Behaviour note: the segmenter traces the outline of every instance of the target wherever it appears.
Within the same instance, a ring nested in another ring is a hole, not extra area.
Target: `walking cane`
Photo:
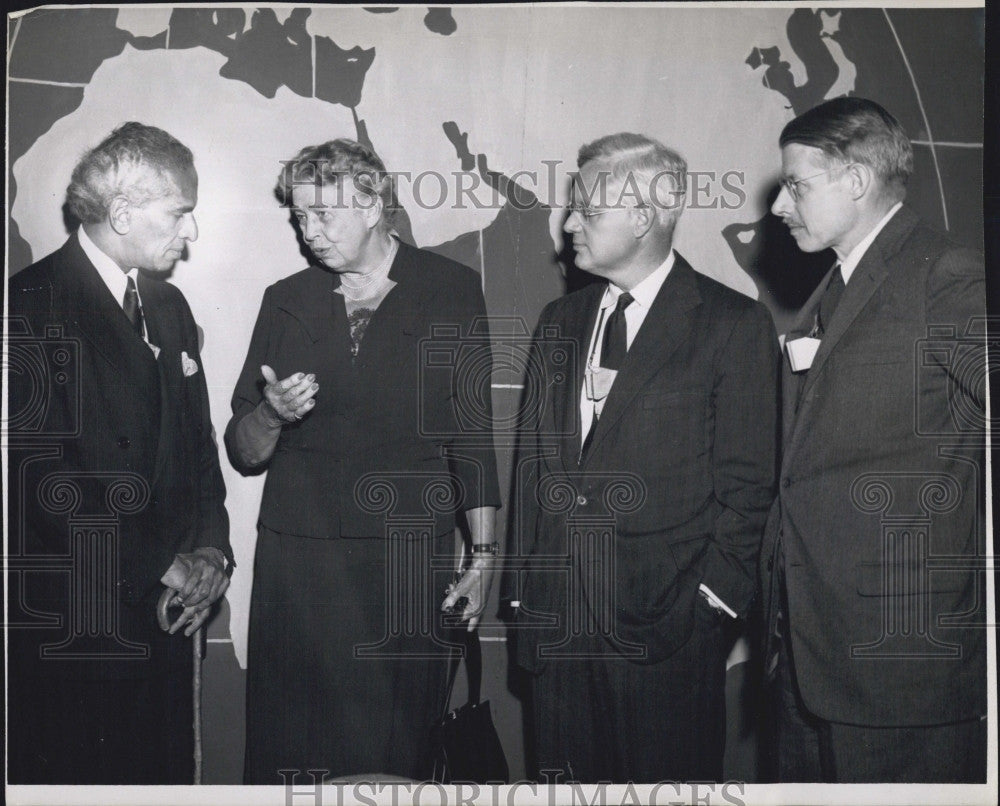
[[[193,785],[201,785],[202,769],[201,701],[201,627],[192,634],[193,648],[193,666],[192,689],[193,696],[194,776]],[[159,625],[164,631],[168,631],[171,625],[168,613],[169,603],[179,591],[169,588],[162,593],[157,606],[157,617]]]

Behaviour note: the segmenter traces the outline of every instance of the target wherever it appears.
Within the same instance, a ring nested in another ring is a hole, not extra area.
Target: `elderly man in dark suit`
[[[774,681],[776,778],[780,781],[873,782],[983,782],[986,730],[984,562],[984,266],[981,254],[957,246],[925,226],[903,202],[913,163],[911,144],[897,121],[879,105],[861,98],[840,98],[820,105],[790,122],[781,133],[783,186],[773,206],[803,251],[834,250],[837,262],[809,300],[785,340],[784,387],[785,427],[779,498],[772,509],[761,556],[768,641],[764,657]]]
[[[517,606],[517,662],[531,674],[534,738],[539,773],[583,782],[616,781],[718,780],[722,774],[725,666],[730,622],[745,615],[754,595],[754,572],[763,526],[773,496],[777,427],[776,389],[778,342],[765,307],[695,271],[671,246],[683,204],[687,165],[677,153],[642,135],[617,133],[581,148],[573,204],[564,229],[572,238],[578,267],[604,280],[548,304],[538,323],[529,386],[539,391],[537,417],[520,445],[511,550],[527,555]]]
[[[213,435],[196,325],[182,293],[162,280],[196,236],[197,177],[190,150],[161,129],[127,122],[84,156],[75,169],[68,191],[68,208],[82,223],[62,247],[10,280],[10,329],[23,358],[55,356],[44,374],[12,370],[10,392],[10,550],[25,569],[10,590],[9,781],[21,784],[190,784],[192,772],[191,636],[228,586],[227,566],[232,563],[222,477]],[[174,589],[179,610],[167,634],[157,627],[157,602],[166,589]],[[55,341],[65,349],[62,358],[45,347]]]

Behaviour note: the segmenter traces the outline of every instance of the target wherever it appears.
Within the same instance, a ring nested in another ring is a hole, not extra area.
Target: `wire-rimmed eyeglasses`
[[[838,165],[824,171],[800,179],[794,180],[786,178],[782,178],[779,183],[786,190],[793,201],[798,201],[801,196],[799,188],[800,184],[825,175],[837,170],[848,168],[856,163],[847,163]]]

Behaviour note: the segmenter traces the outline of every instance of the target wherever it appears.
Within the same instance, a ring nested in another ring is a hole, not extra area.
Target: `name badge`
[[[585,373],[585,377],[586,395],[588,399],[596,403],[605,399],[608,395],[617,375],[617,370],[600,367],[587,366]]]
[[[793,372],[800,372],[808,370],[811,366],[821,341],[817,338],[807,336],[785,342],[790,364]]]

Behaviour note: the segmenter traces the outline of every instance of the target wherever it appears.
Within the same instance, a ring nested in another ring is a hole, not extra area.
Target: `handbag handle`
[[[464,654],[468,685],[468,704],[472,706],[478,705],[480,701],[482,661],[481,645],[477,629],[471,632],[463,629],[462,634]],[[444,708],[445,717],[450,711],[450,705],[459,665],[462,655],[454,652],[450,665],[449,680]]]
[[[482,661],[481,644],[477,628],[471,632],[466,632],[466,650],[465,659],[469,694],[468,701],[470,705],[477,705],[480,701],[481,678],[482,672]]]

